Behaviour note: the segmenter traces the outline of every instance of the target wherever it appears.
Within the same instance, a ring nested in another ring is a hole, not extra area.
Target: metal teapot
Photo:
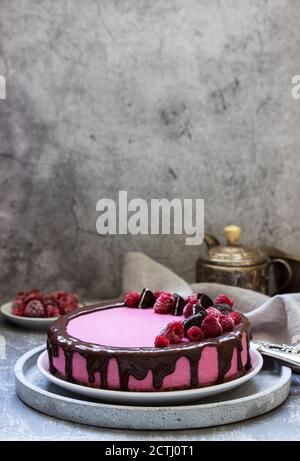
[[[205,256],[201,256],[197,261],[196,268],[196,278],[197,282],[208,282],[236,286],[249,289],[260,292],[265,294],[269,293],[269,287],[270,269],[273,264],[280,264],[284,266],[287,276],[284,282],[276,291],[282,291],[284,287],[288,284],[292,276],[292,269],[288,262],[280,258],[270,260],[265,253],[260,250],[253,249],[239,244],[241,233],[241,228],[234,225],[224,227],[224,235],[228,245],[222,245],[213,235],[205,234],[204,239],[208,250]]]

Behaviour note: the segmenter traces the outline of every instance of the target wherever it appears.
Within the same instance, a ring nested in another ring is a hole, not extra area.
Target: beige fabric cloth
[[[190,285],[184,280],[172,271],[144,254],[139,252],[129,252],[125,257],[123,271],[122,285],[123,293],[133,290],[139,291],[146,287],[154,291],[161,289],[174,293],[176,292],[184,296],[186,296],[192,293]]]
[[[252,291],[236,287],[207,283],[189,284],[183,279],[169,269],[153,260],[144,254],[137,252],[132,252],[127,254],[124,261],[123,274],[123,293],[133,290],[141,291],[145,286],[152,290],[162,289],[171,292],[176,292],[184,296],[197,291],[205,292],[212,297],[224,292],[234,300],[236,308],[247,316],[251,323],[253,335],[254,339],[264,340],[279,343],[296,344],[300,344],[300,293],[281,295],[271,298],[265,295]]]

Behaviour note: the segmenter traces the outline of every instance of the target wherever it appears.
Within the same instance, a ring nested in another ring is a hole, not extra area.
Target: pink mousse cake
[[[188,308],[183,312],[184,304],[189,302],[185,300],[180,309],[171,311],[167,306],[166,295],[162,303],[155,303],[146,296],[143,303],[138,299],[135,305],[128,306],[123,302],[113,302],[105,305],[99,304],[83,308],[61,317],[49,328],[47,345],[50,372],[61,379],[87,386],[124,391],[166,391],[202,387],[216,384],[241,377],[251,366],[249,347],[249,322],[242,314],[238,314],[238,322],[229,322],[230,313],[226,311],[226,307],[219,306],[219,318],[216,308],[204,309],[199,300],[193,305],[193,310],[187,314]],[[182,333],[177,336],[171,335],[164,343],[166,325],[182,325]],[[211,321],[205,320],[209,328],[205,329],[204,317],[210,317]],[[217,330],[215,325],[222,325],[225,331]],[[203,330],[199,325],[200,314]],[[218,323],[211,319],[214,314]],[[204,337],[211,334],[215,337]],[[185,328],[192,325],[192,329]]]

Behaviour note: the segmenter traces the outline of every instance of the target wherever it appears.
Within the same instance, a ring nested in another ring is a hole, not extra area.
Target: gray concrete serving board
[[[15,370],[16,392],[21,400],[31,407],[45,414],[69,421],[96,426],[126,429],[161,430],[198,428],[222,425],[243,420],[264,414],[280,405],[288,396],[291,378],[291,370],[267,359],[260,373],[250,381],[231,391],[209,398],[200,401],[178,406],[140,406],[114,405],[87,399],[83,400],[78,396],[67,392],[48,382],[40,373],[36,365],[39,354],[44,350],[44,346],[39,346],[21,357],[16,364]]]

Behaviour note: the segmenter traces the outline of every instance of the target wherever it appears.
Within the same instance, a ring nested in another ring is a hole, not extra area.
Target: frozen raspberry
[[[44,301],[43,303],[45,308],[49,305],[54,305],[55,307],[59,307],[59,300],[54,298],[52,295],[47,295],[44,297]]]
[[[59,298],[59,310],[61,315],[63,315],[71,312],[78,307],[78,299],[77,295],[65,293],[64,295]]]
[[[155,339],[155,344],[154,342],[155,347],[165,347],[169,345],[170,344],[169,340],[166,336],[162,335],[158,335]]]
[[[77,308],[77,305],[73,303],[73,301],[64,300],[60,302],[59,307],[59,311],[61,315],[63,315],[67,314],[71,312]]]
[[[40,300],[31,300],[27,305],[24,311],[24,316],[27,317],[34,317],[36,318],[45,317],[45,313],[43,305]]]
[[[211,315],[213,315],[217,317],[219,317],[221,314],[221,312],[217,309],[213,307],[210,307],[206,309],[206,312]]]
[[[234,328],[234,323],[233,319],[230,318],[230,316],[222,314],[221,313],[218,317],[218,319],[221,325],[223,332],[230,331],[232,331]]]
[[[231,307],[232,307],[234,303],[228,296],[224,294],[219,294],[215,299],[214,303],[217,304],[225,304],[230,306]]]
[[[141,297],[139,293],[134,291],[128,293],[127,294],[124,299],[124,302],[127,307],[138,307],[139,302]]]
[[[78,306],[79,301],[79,297],[76,293],[72,293],[68,295],[71,296],[75,304],[76,302]]]
[[[196,326],[192,326],[192,327],[188,329],[187,333],[187,337],[192,341],[199,341],[203,339],[204,337],[204,333],[202,329],[200,327]]]
[[[58,290],[53,292],[52,292],[50,296],[54,298],[55,299],[60,299],[60,298],[65,296],[68,293],[62,290]]]
[[[237,325],[241,323],[241,316],[239,312],[235,311],[229,314],[229,316],[233,321],[235,326],[236,325]]]
[[[26,295],[27,294],[23,292],[19,292],[16,297],[15,299],[18,300],[23,301]]]
[[[190,315],[193,315],[193,308],[194,304],[193,303],[189,303],[184,307],[183,314],[185,318],[192,316]]]
[[[161,332],[161,334],[167,337],[170,343],[171,344],[175,344],[181,342],[184,336],[184,329],[183,322],[179,321],[174,321],[169,323],[165,326]]]
[[[27,304],[32,301],[39,301],[43,302],[43,297],[44,297],[43,293],[38,290],[34,289],[35,290],[32,290],[26,294],[23,300],[24,303]]]
[[[55,317],[59,317],[60,315],[60,313],[58,307],[54,305],[48,304],[45,308],[46,317],[54,318]]]
[[[192,294],[186,297],[186,303],[188,304],[192,303],[193,304],[197,304],[199,301],[198,294],[196,293],[192,293]]]
[[[202,329],[204,333],[205,338],[216,337],[222,334],[222,328],[220,323],[217,317],[213,315],[207,315],[203,320],[202,325]]]
[[[23,316],[24,310],[24,309],[16,307],[13,307],[12,310],[12,314],[16,316]]]
[[[171,312],[173,307],[174,301],[173,295],[170,293],[164,293],[159,296],[156,301],[154,305],[154,311],[157,313],[162,314],[166,314]]]
[[[157,299],[160,295],[168,293],[166,291],[162,290],[158,290],[154,292],[155,299],[156,297]]]
[[[26,306],[24,305],[19,301],[15,301],[12,306],[12,314],[18,316],[22,316],[24,312]]]
[[[59,308],[60,315],[65,315],[69,313],[70,313],[76,309],[76,307],[75,307],[71,304],[69,305],[67,305],[62,308]]]
[[[26,306],[23,304],[21,300],[16,299],[13,303],[12,308],[12,313],[13,315],[22,316],[24,312]]]

